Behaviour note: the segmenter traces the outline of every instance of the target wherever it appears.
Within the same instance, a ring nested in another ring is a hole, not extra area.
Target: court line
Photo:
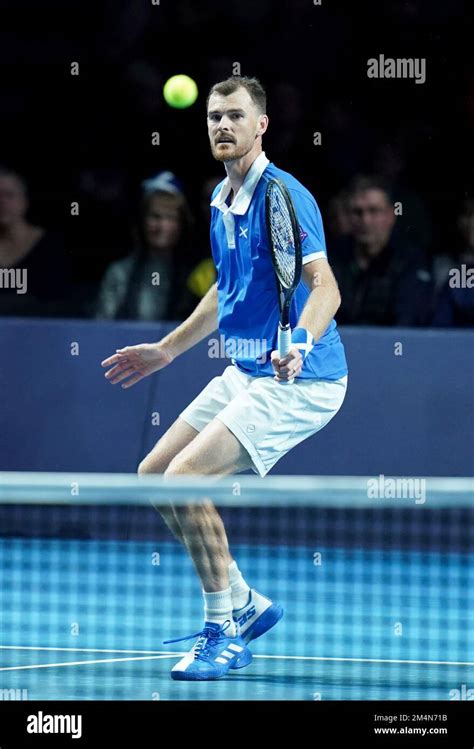
[[[164,655],[146,656],[129,658],[100,659],[72,662],[40,664],[31,664],[19,666],[1,667],[0,672],[6,671],[35,669],[44,668],[62,667],[86,665],[105,663],[126,662],[130,661],[147,660],[171,658],[176,656],[176,654],[169,654]]]
[[[55,647],[33,646],[0,645],[0,650],[30,650],[47,651],[70,652],[115,653],[132,654],[143,655],[158,655],[168,653],[173,655],[176,651],[161,651],[135,650],[113,649],[86,648],[70,647]]]
[[[364,658],[334,657],[312,656],[271,655],[260,655],[254,654],[253,658],[272,659],[303,660],[318,661],[347,662],[372,663],[382,664],[415,665],[438,665],[459,666],[474,667],[474,662],[439,661],[423,660],[386,659]]]
[[[62,667],[76,665],[84,665],[100,663],[161,659],[184,656],[186,652],[154,651],[130,651],[77,648],[58,648],[26,646],[0,646],[3,649],[62,651],[75,652],[116,652],[129,653],[138,652],[153,653],[147,655],[129,658],[96,659],[92,660],[49,664],[31,664],[19,666],[0,667],[0,671],[32,669],[39,668]],[[409,665],[418,665],[474,667],[474,662],[417,660],[364,658],[342,657],[308,656],[271,655],[256,654],[252,657],[259,659],[271,659],[322,662],[340,662]]]

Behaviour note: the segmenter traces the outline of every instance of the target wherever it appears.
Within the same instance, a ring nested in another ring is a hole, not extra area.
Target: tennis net
[[[97,474],[1,473],[0,478],[1,671],[0,690],[3,699],[298,699],[464,699],[474,685],[474,482],[469,478],[314,477],[276,476],[263,479],[244,475],[223,478],[140,476],[125,474]],[[198,632],[204,618],[201,587],[187,552],[172,535],[153,505],[188,504],[212,499],[226,525],[231,551],[248,583],[283,606],[285,614],[276,627],[250,645],[254,658],[250,665],[217,682],[172,682],[168,671],[192,642],[164,646],[162,641]]]

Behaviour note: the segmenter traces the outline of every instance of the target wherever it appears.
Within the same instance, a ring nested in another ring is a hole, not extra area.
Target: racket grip
[[[289,353],[291,346],[291,328],[289,325],[285,328],[279,327],[278,330],[278,349],[279,357],[283,358]],[[294,378],[285,381],[281,381],[280,385],[281,384],[290,384],[294,382]]]
[[[289,352],[291,347],[291,329],[289,325],[285,328],[279,327],[278,332],[278,350],[280,358],[284,358]]]

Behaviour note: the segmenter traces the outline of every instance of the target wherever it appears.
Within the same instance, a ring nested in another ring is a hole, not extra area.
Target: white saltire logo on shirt
[[[240,229],[239,239],[240,238],[244,237],[243,238],[247,239],[248,237],[247,238],[248,227],[239,227]]]
[[[301,341],[295,344],[302,354],[304,360],[306,357],[313,348],[312,337],[308,330],[306,333],[306,342]]]

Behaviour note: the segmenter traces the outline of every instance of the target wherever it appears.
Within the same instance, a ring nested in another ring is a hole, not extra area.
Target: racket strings
[[[278,270],[278,274],[282,283],[287,287],[291,287],[295,278],[296,260],[296,254],[295,241],[291,218],[285,199],[279,190],[275,189],[270,192],[270,226],[275,257]]]

